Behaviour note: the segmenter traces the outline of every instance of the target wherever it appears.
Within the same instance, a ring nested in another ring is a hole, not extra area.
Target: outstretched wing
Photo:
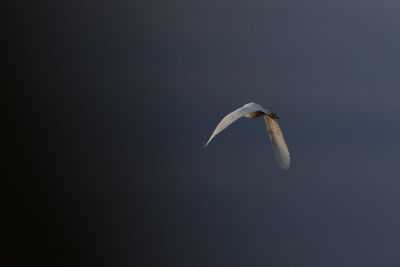
[[[289,168],[290,162],[290,154],[287,146],[284,139],[282,132],[278,123],[273,119],[268,116],[264,116],[264,118],[266,122],[267,129],[272,145],[273,153],[276,160],[281,168],[285,169],[285,170]]]
[[[251,102],[239,108],[224,117],[220,123],[217,126],[207,142],[204,147],[206,147],[211,141],[214,137],[225,129],[230,125],[240,118],[247,114],[258,111],[261,111],[269,115],[269,111],[265,109],[261,106],[258,104]]]

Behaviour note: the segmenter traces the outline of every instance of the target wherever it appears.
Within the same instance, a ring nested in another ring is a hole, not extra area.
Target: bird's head
[[[271,112],[271,114],[267,115],[271,118],[276,119],[280,119],[276,113]]]

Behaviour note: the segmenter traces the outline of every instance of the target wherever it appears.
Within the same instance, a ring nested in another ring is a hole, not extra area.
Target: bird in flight
[[[228,114],[222,120],[217,126],[207,142],[204,147],[205,147],[210,143],[213,138],[237,120],[242,117],[250,118],[263,117],[266,123],[267,131],[270,138],[272,144],[272,148],[274,156],[278,164],[281,168],[285,170],[289,168],[290,162],[290,154],[284,139],[282,132],[278,123],[276,120],[280,118],[276,114],[264,108],[260,105],[254,102],[250,102]]]

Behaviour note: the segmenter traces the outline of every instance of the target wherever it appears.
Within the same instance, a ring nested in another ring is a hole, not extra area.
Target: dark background
[[[4,75],[7,112],[5,117],[6,175],[2,178],[7,182],[3,213],[5,254],[1,266],[24,266],[36,264],[58,266],[399,266],[400,230],[399,127],[398,123],[400,88],[400,4],[395,1],[310,1],[279,0],[267,1],[188,0],[98,1],[17,1],[8,13],[4,53],[8,59]],[[225,114],[252,100],[281,115],[280,123],[292,155],[292,165],[288,171],[281,171],[274,161],[263,120],[241,120],[217,137],[206,150],[201,149],[215,126]]]

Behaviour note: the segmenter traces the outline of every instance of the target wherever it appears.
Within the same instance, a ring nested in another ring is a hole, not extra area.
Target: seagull
[[[237,120],[242,117],[250,118],[263,117],[266,123],[267,131],[270,138],[272,144],[272,148],[274,156],[278,164],[281,168],[285,170],[289,168],[290,162],[290,154],[284,139],[282,132],[278,123],[276,120],[279,119],[278,115],[264,108],[260,105],[253,102],[251,102],[237,109],[225,116],[217,126],[207,142],[204,147],[205,147],[210,143],[213,138]]]

